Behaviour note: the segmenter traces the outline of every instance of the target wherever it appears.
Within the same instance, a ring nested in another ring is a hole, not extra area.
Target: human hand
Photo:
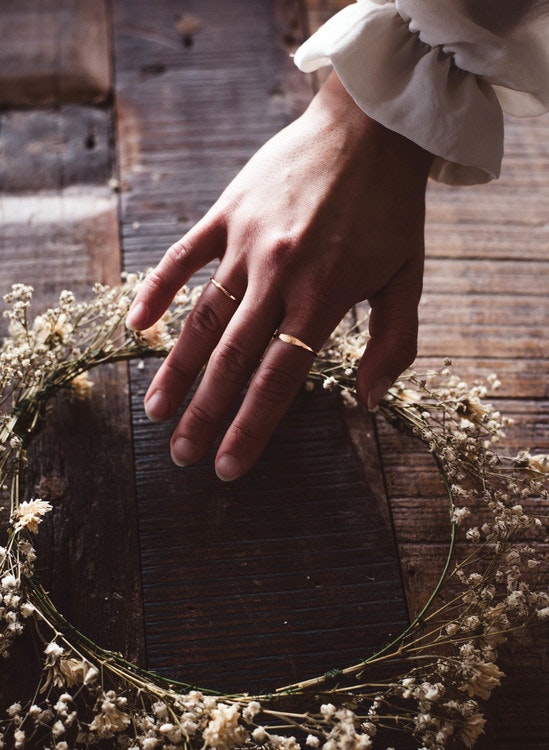
[[[367,299],[371,306],[369,342],[357,373],[357,396],[373,410],[390,386],[415,357],[417,342],[417,310],[422,288],[425,188],[432,155],[367,117],[350,98],[334,72],[303,115],[264,145],[241,171],[205,216],[178,242],[171,247],[139,291],[126,321],[129,327],[140,331],[152,325],[166,310],[178,289],[200,268],[217,258],[221,259],[213,283],[207,285],[181,331],[178,340],[153,379],[144,401],[148,417],[156,421],[172,418],[207,362],[203,377],[170,441],[173,460],[182,467],[201,459],[212,446],[231,411],[248,386],[238,412],[223,437],[216,456],[216,472],[226,482],[245,474],[259,457],[269,437],[305,379],[318,350],[352,305]],[[298,339],[292,343],[273,336],[275,330]]]

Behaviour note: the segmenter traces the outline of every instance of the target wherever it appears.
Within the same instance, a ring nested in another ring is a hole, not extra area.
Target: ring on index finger
[[[238,298],[231,293],[228,289],[218,282],[215,278],[211,277],[210,282],[220,291],[227,297],[235,302],[239,302]]]
[[[293,346],[303,349],[312,353],[315,357],[318,356],[318,352],[295,336],[277,331],[276,331],[273,338],[277,338],[286,343]]]

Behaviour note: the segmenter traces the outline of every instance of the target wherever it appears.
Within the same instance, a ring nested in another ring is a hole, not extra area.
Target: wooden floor
[[[217,481],[210,458],[184,471],[171,465],[167,447],[172,425],[149,425],[141,401],[156,363],[98,370],[92,401],[76,405],[57,399],[46,430],[34,444],[28,487],[55,502],[54,518],[40,538],[42,574],[63,612],[94,639],[157,671],[214,688],[264,690],[361,658],[399,630],[425,599],[442,566],[447,542],[447,512],[437,472],[424,450],[376,417],[346,412],[329,393],[301,393],[251,476],[229,486]],[[95,281],[117,283],[120,272],[146,269],[201,216],[258,146],[303,110],[320,81],[297,72],[288,55],[308,33],[345,2],[330,0],[240,0],[225,4],[211,0],[9,0],[0,11],[0,157],[0,282],[3,290],[19,280],[36,287],[36,310],[53,303],[63,287],[84,295]],[[549,294],[549,118],[507,122],[506,155],[501,180],[488,186],[455,189],[431,183],[428,196],[427,257],[418,367],[438,366],[448,356],[465,380],[496,372],[503,384],[494,399],[517,422],[507,437],[509,452],[524,447],[549,454]],[[487,735],[477,747],[493,750],[549,749],[549,634],[537,628],[503,654],[502,666],[508,677],[489,702]],[[0,685],[9,700],[10,686],[27,675],[22,661],[18,675],[0,673]],[[212,274],[205,268],[197,283]]]

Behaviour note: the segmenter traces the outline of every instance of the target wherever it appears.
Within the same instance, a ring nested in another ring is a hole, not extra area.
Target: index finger
[[[226,233],[224,227],[219,223],[208,222],[204,219],[168,249],[159,263],[146,277],[135,298],[126,319],[126,326],[133,330],[143,330],[154,324],[168,308],[177,292],[196,271],[223,254],[226,241]]]

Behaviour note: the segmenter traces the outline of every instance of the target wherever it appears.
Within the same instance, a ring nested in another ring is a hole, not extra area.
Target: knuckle
[[[199,337],[210,334],[219,332],[221,328],[221,322],[214,308],[205,302],[200,302],[195,308],[189,316],[185,324],[185,328],[193,335]]]
[[[269,238],[268,246],[269,250],[268,255],[269,266],[273,269],[285,269],[291,267],[293,257],[299,243],[296,235],[289,232],[283,233],[273,233]]]
[[[271,403],[274,403],[291,399],[295,392],[297,384],[295,376],[288,371],[280,367],[265,366],[259,370],[256,376],[256,385],[259,393],[263,399]]]
[[[180,240],[169,247],[159,264],[147,274],[146,282],[150,290],[159,291],[166,289],[174,290],[179,287],[179,280],[187,276],[187,271],[189,267],[189,247]]]
[[[163,289],[166,285],[161,271],[159,267],[149,271],[146,277],[145,283],[147,291],[154,293]]]
[[[163,372],[168,378],[171,381],[182,382],[180,381],[186,382],[192,379],[191,373],[184,367],[181,361],[175,356],[170,356],[164,363],[163,368]]]
[[[232,435],[237,442],[241,444],[246,443],[252,445],[256,445],[260,437],[258,431],[253,429],[249,423],[243,419],[241,420],[236,417],[231,426],[231,431]]]
[[[193,401],[192,400],[186,411],[186,416],[192,420],[192,422],[197,423],[203,426],[215,426],[217,421],[215,417],[207,406]]]
[[[226,343],[212,357],[213,364],[216,370],[222,374],[224,380],[234,382],[240,379],[243,372],[247,371],[248,367],[248,359],[243,350],[233,343]]]
[[[178,272],[185,271],[189,262],[189,246],[181,239],[169,246],[166,256],[170,264],[174,266]]]

